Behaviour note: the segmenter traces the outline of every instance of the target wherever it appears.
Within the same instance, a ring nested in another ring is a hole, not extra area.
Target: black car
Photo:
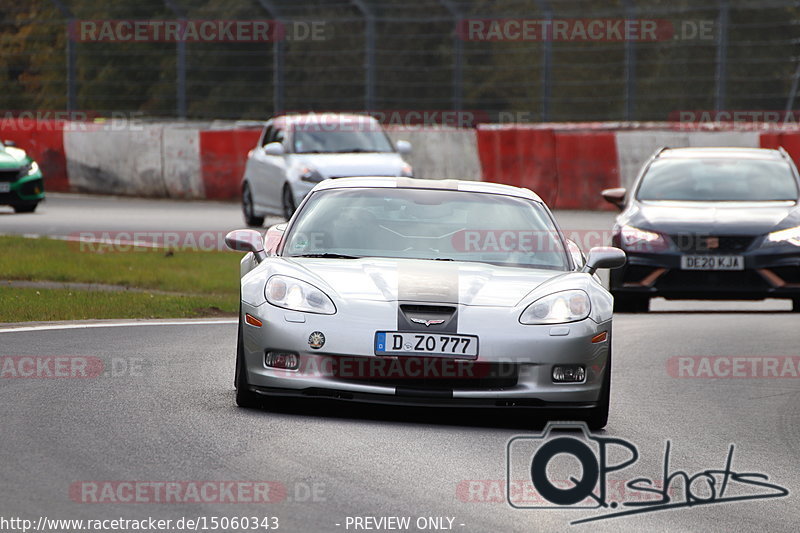
[[[800,180],[795,164],[785,150],[749,148],[666,148],[658,151],[645,163],[629,194],[623,187],[602,191],[603,198],[621,208],[614,227],[612,243],[627,253],[627,266],[611,272],[610,289],[615,298],[615,310],[630,312],[648,311],[650,298],[658,296],[670,299],[740,299],[791,298],[794,312],[800,311]]]

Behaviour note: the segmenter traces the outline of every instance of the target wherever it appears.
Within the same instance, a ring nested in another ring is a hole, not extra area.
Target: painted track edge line
[[[154,326],[183,326],[206,325],[219,325],[234,324],[238,323],[238,319],[221,319],[217,320],[161,321],[163,320],[149,321],[123,322],[80,324],[66,324],[27,326],[9,327],[4,327],[0,326],[0,333],[7,333],[73,329],[87,329],[121,327]]]

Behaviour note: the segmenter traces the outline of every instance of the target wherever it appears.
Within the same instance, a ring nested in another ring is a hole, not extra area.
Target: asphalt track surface
[[[613,343],[613,386],[610,421],[602,437],[622,439],[638,450],[638,462],[609,475],[609,501],[641,502],[643,493],[619,490],[620,483],[639,477],[659,481],[681,471],[698,476],[691,484],[694,506],[583,509],[515,509],[506,502],[507,446],[513,437],[526,436],[528,448],[513,445],[511,457],[513,500],[519,506],[542,504],[519,488],[538,444],[543,420],[531,413],[360,406],[330,402],[289,403],[262,410],[242,410],[235,407],[232,387],[236,326],[232,321],[105,323],[0,330],[0,480],[0,519],[66,519],[166,519],[226,517],[279,517],[280,531],[344,531],[391,530],[368,520],[356,529],[356,517],[410,517],[410,531],[434,531],[434,521],[416,522],[421,518],[450,517],[453,531],[796,531],[800,469],[800,380],[797,376],[798,320],[780,300],[755,303],[656,302],[654,313],[615,316]],[[97,230],[92,224],[127,224],[184,226],[200,220],[209,231],[239,227],[238,207],[226,204],[80,198],[54,197],[36,216],[0,216],[0,233],[40,233]],[[270,503],[246,503],[248,493],[237,497],[242,503],[214,503],[213,493],[191,497],[189,489],[209,480],[270,483]],[[55,365],[53,357],[78,357],[68,364],[90,365],[89,377],[13,377],[25,355]],[[551,463],[552,480],[582,475],[573,457],[559,455]],[[580,228],[612,219],[608,214],[563,213],[562,226]],[[671,481],[672,505],[687,502],[685,483],[679,473]],[[644,508],[651,511],[570,526],[573,521]],[[169,502],[156,488],[159,483],[179,483],[182,491]],[[126,481],[142,490],[140,503],[118,501],[131,494],[120,488]],[[766,361],[778,361],[777,376],[761,370]],[[618,448],[609,452],[611,464],[628,457]],[[676,358],[697,357],[686,370]],[[579,437],[577,432],[559,431],[560,437]],[[725,477],[726,464],[731,444],[735,448]],[[671,447],[665,476],[665,446]],[[725,501],[750,495],[771,497]],[[759,472],[769,479],[741,476]],[[118,207],[105,212],[99,203]],[[153,203],[151,216],[140,214]],[[229,525],[216,530],[242,531]]]

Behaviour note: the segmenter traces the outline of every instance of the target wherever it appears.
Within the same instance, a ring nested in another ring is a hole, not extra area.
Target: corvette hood
[[[800,211],[792,202],[733,202],[722,204],[718,202],[655,202],[640,204],[637,211],[632,214],[628,223],[642,229],[653,230],[668,234],[689,233],[702,233],[724,235],[758,235],[793,225],[800,216]]]
[[[501,267],[483,263],[457,262],[442,262],[426,260],[400,259],[342,259],[282,258],[284,268],[276,268],[274,272],[299,277],[316,285],[323,290],[329,290],[346,300],[405,301],[507,307],[513,307],[530,292],[544,282],[565,273],[561,271],[537,269]]]
[[[319,171],[325,178],[334,177],[361,176],[399,176],[405,163],[399,154],[388,152],[386,153],[360,153],[338,154],[313,154],[297,155],[299,164],[312,167]]]

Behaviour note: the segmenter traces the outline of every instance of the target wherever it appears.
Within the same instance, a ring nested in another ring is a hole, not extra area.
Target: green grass
[[[47,239],[33,239],[11,236],[0,236],[0,280],[46,281],[105,284],[145,290],[162,291],[176,294],[153,294],[126,291],[118,292],[46,288],[3,287],[0,281],[0,322],[105,318],[170,318],[204,316],[226,313],[235,313],[238,307],[238,277],[241,254],[219,251],[188,251],[140,248],[123,251],[109,251],[108,247]]]
[[[175,295],[121,292],[80,291],[64,289],[44,289],[0,287],[0,322],[17,322],[124,318],[186,318],[235,314],[238,308],[235,295],[231,297],[219,296]]]
[[[175,292],[208,294],[238,292],[238,265],[242,255],[233,252],[211,251],[171,251],[143,248],[127,251],[102,251],[101,245],[45,239],[33,239],[9,236],[0,236],[0,279],[17,280],[100,283]]]

